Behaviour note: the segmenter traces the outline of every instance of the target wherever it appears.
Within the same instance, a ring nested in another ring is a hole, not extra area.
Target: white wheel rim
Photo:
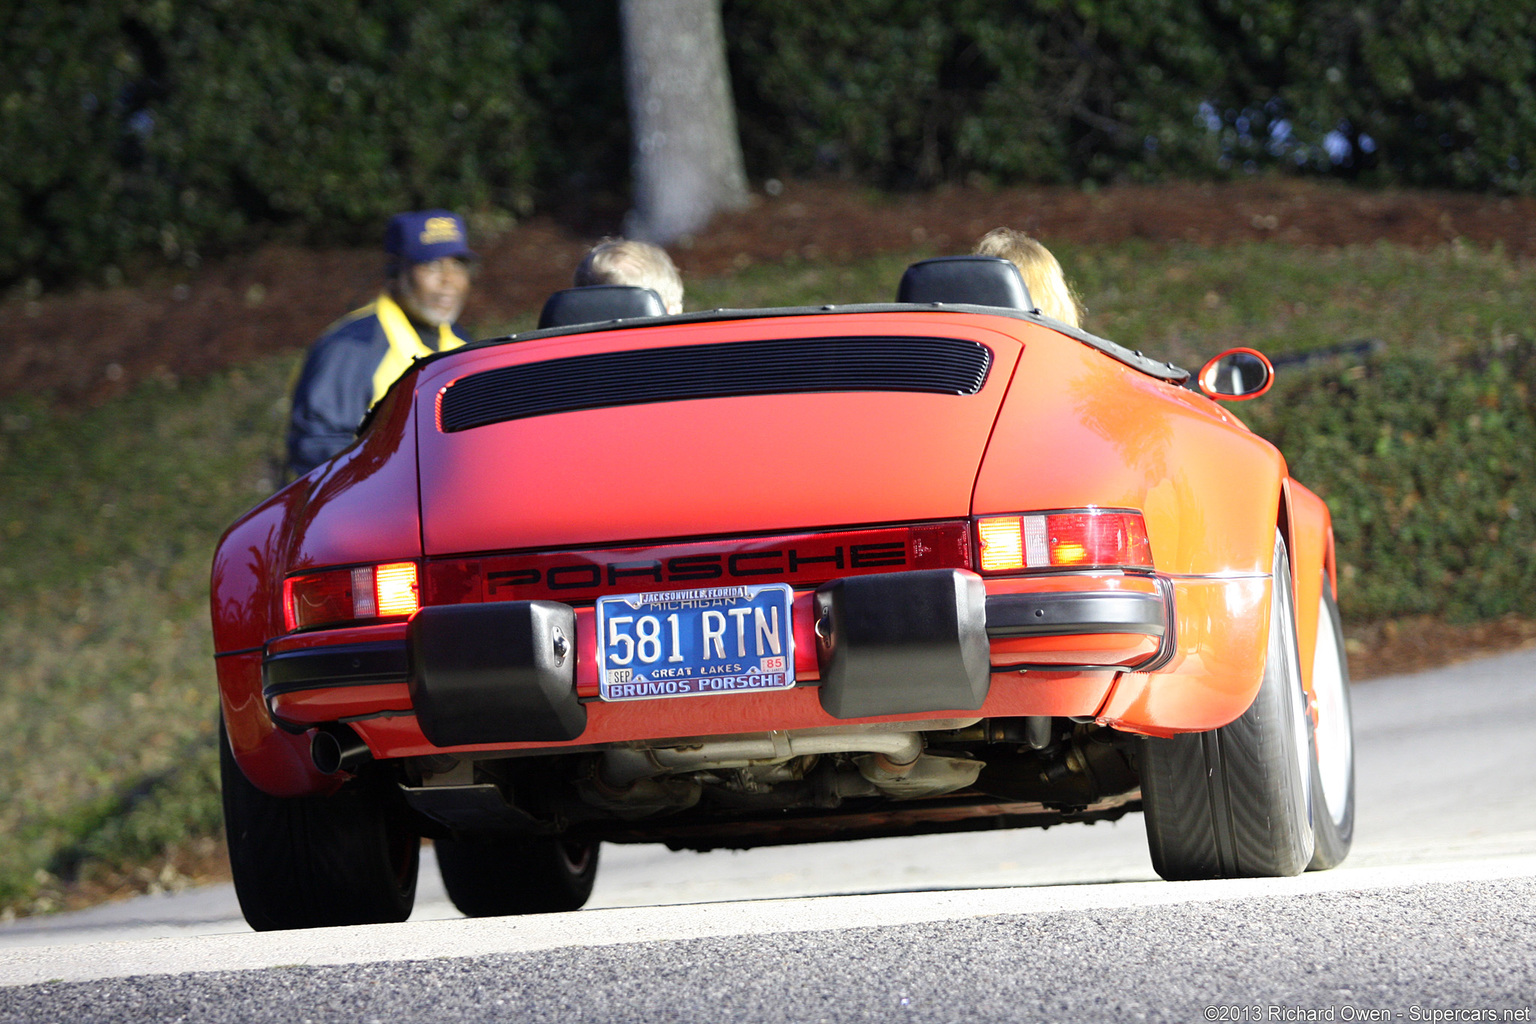
[[[1290,584],[1288,563],[1283,548],[1277,543],[1274,573],[1275,586],[1273,604],[1279,614],[1274,615],[1270,657],[1281,657],[1286,667],[1285,676],[1290,697],[1294,749],[1306,820],[1310,823],[1313,809],[1311,782],[1311,751],[1307,740],[1309,725],[1306,709],[1306,698],[1298,665],[1293,596]],[[1276,651],[1276,638],[1280,646]]]
[[[1341,824],[1346,813],[1352,770],[1351,727],[1342,660],[1343,655],[1328,603],[1323,598],[1320,602],[1317,638],[1312,678],[1317,720],[1314,736],[1322,792],[1334,823]]]

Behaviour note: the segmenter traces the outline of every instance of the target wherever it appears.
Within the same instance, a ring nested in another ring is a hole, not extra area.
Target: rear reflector
[[[1132,567],[1151,569],[1153,564],[1143,517],[1136,511],[1093,509],[978,518],[979,570],[986,573],[1058,568]]]
[[[420,608],[417,568],[411,561],[324,571],[291,577],[284,581],[284,612],[286,629],[290,631],[336,625],[373,619],[409,617]]]

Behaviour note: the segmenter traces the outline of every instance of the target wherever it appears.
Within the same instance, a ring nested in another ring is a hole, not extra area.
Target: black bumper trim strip
[[[1099,633],[1133,633],[1162,637],[1167,632],[1168,620],[1165,600],[1159,595],[1127,592],[1107,593],[1073,593],[991,594],[986,601],[986,630],[990,639],[1064,636]]]
[[[1068,593],[990,595],[986,599],[986,631],[989,639],[1062,636],[1096,633],[1135,633],[1169,639],[1169,606],[1165,596],[1135,593]],[[408,682],[410,669],[405,641],[387,641],[287,652],[268,656],[263,663],[263,696],[267,701],[276,696],[301,691]],[[1021,666],[1011,666],[994,671],[1017,671]],[[1049,666],[1061,670],[1071,666]]]
[[[297,691],[408,682],[409,666],[405,641],[386,641],[286,652],[269,656],[263,662],[263,695],[265,699]]]

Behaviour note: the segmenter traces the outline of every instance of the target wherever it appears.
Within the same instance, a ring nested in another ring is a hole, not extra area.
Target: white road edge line
[[[433,921],[299,931],[177,937],[0,950],[0,987],[133,976],[439,959],[633,943],[891,926],[985,917],[1171,905],[1536,877],[1536,854],[1465,861],[1337,870],[1288,878],[1176,883],[1156,882],[976,889],[591,910],[566,914],[494,919]]]

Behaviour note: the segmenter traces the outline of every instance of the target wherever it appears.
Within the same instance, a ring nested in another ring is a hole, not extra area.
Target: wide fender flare
[[[420,553],[415,467],[412,388],[400,384],[382,401],[361,441],[242,515],[226,532],[215,551],[210,580],[210,602],[221,709],[233,755],[250,782],[272,796],[296,796],[327,792],[339,785],[340,777],[320,774],[309,761],[309,736],[277,729],[262,696],[262,658],[268,641],[283,634],[282,581],[288,573],[322,562],[316,552],[324,550],[324,564],[390,561]],[[380,524],[409,523],[403,531]],[[379,514],[379,509],[394,506],[394,515]]]
[[[1154,673],[1126,673],[1119,678],[1096,716],[1099,723],[1132,732],[1161,735],[1218,728],[1239,717],[1252,703],[1262,683],[1267,656],[1269,613],[1274,591],[1270,571],[1277,528],[1289,550],[1288,525],[1299,518],[1290,513],[1284,461],[1270,445],[1249,444],[1243,458],[1228,459],[1226,476],[1218,475],[1219,463],[1200,459],[1185,468],[1186,479],[1196,482],[1190,493],[1218,496],[1208,502],[1180,502],[1168,509],[1149,501],[1149,529],[1160,518],[1163,536],[1176,538],[1179,544],[1171,571],[1163,570],[1163,558],[1154,538],[1154,555],[1174,592],[1175,651],[1171,661]],[[1318,578],[1314,572],[1311,593],[1314,636]],[[1189,523],[1196,522],[1210,541],[1202,545]],[[1310,522],[1312,506],[1298,519]],[[1317,530],[1304,528],[1309,537]]]
[[[308,737],[277,730],[262,698],[262,661],[266,640],[283,632],[280,581],[291,541],[287,527],[306,504],[310,481],[302,478],[254,508],[228,529],[216,550],[209,584],[220,708],[232,752],[243,773],[257,787],[272,796],[296,796],[333,790],[338,781],[315,770],[308,757]]]
[[[1139,733],[1162,735],[1219,728],[1242,714],[1257,695],[1267,654],[1267,626],[1274,587],[1266,572],[1261,582],[1251,574],[1235,573],[1226,579],[1175,578],[1178,649],[1173,660],[1158,673],[1129,673],[1121,676],[1096,717],[1100,723]],[[1272,489],[1274,503],[1266,515],[1255,501],[1256,520],[1244,524],[1243,533],[1259,532],[1266,538],[1265,553],[1271,551],[1277,530],[1287,550],[1295,605],[1299,667],[1310,695],[1322,587],[1336,588],[1335,552],[1329,511],[1320,497],[1287,476]]]

